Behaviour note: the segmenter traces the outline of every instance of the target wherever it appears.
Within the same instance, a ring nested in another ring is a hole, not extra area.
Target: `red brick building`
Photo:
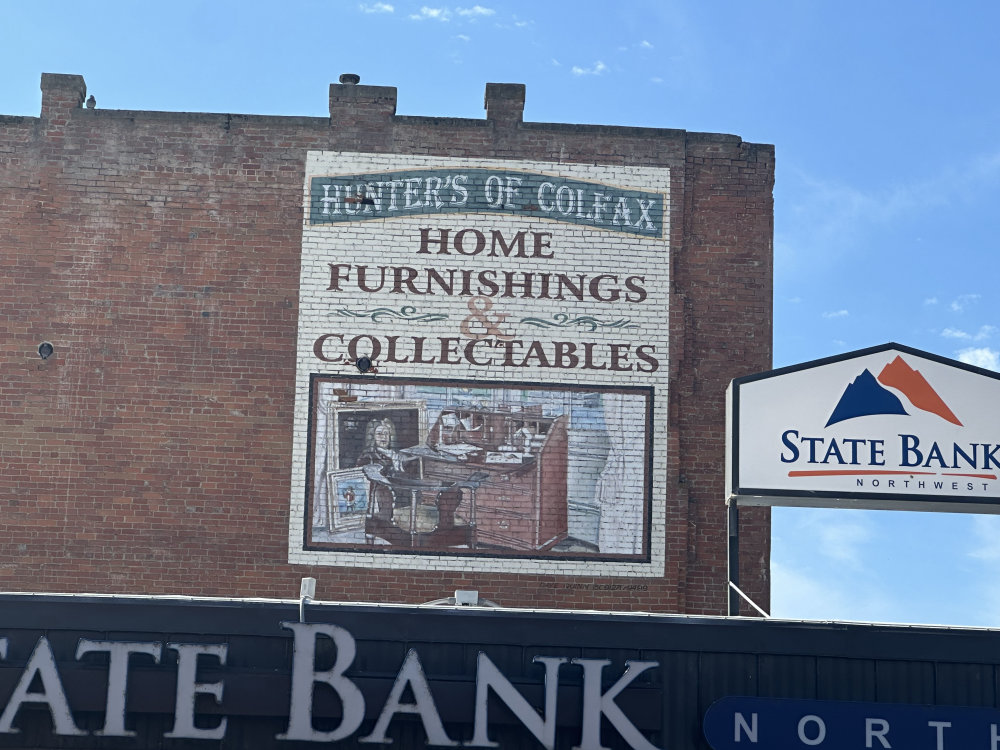
[[[422,603],[468,588],[502,605],[706,613],[725,612],[724,391],[731,379],[770,368],[774,149],[731,136],[674,130],[523,122],[524,86],[487,84],[485,120],[396,116],[394,87],[331,84],[329,119],[88,109],[82,76],[44,74],[41,117],[0,117],[0,262],[3,266],[0,402],[0,590],[292,597],[302,576],[316,577],[318,599]],[[768,597],[769,513],[758,508],[741,514],[743,588],[765,607]]]

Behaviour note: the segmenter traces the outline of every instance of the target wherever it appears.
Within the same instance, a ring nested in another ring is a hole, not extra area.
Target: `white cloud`
[[[822,317],[825,319],[833,319],[846,317],[850,316],[848,310],[844,309],[842,309],[835,311],[831,311],[822,313]]]
[[[973,610],[966,619],[974,625],[995,628],[1000,619],[1000,587],[993,576],[983,580],[976,581],[976,591],[974,597]]]
[[[365,13],[393,13],[395,9],[393,5],[382,2],[377,2],[372,4],[362,4],[358,6],[360,10]]]
[[[662,84],[665,80],[661,77],[656,76],[658,77],[652,77],[649,81],[655,84]]]
[[[1000,620],[1000,552],[1000,516],[990,515],[970,515],[971,537],[965,544],[964,556],[976,563],[971,570],[962,571],[970,589],[970,610],[964,619],[966,624],[983,625],[994,628]]]
[[[571,70],[573,74],[578,76],[587,75],[600,75],[607,71],[608,67],[602,61],[597,60],[591,68],[584,68],[577,66],[573,66]]]
[[[800,540],[809,539],[808,554],[811,558],[817,555],[827,559],[816,561],[825,569],[845,566],[861,572],[865,569],[866,546],[875,538],[875,522],[870,513],[861,512],[845,515],[841,510],[817,509],[792,513],[793,525],[784,532]],[[786,519],[781,526],[788,524]]]
[[[962,294],[950,303],[950,309],[955,312],[963,312],[971,305],[978,301],[980,298],[980,294]]]
[[[479,18],[489,17],[495,15],[496,10],[478,4],[471,7],[458,7],[453,10],[447,7],[438,7],[422,6],[419,12],[410,14],[409,18],[413,20],[435,20],[445,22],[450,21],[454,14],[466,20],[474,21]]]
[[[870,512],[823,509],[776,509],[772,517],[774,533],[771,561],[772,615],[784,618],[885,621],[889,619],[893,605],[892,596],[882,589],[878,569],[871,564],[879,559],[885,539],[879,534],[878,518]]]
[[[790,619],[887,621],[891,605],[890,598],[881,591],[865,576],[845,575],[843,571],[819,571],[813,573],[796,565],[783,563],[772,559],[770,567],[772,588],[771,603],[771,616]]]
[[[642,40],[639,44],[640,47],[644,49],[652,49],[654,45],[653,45],[649,42],[646,40]]]
[[[937,305],[939,300],[935,297],[931,297],[924,300],[923,304],[927,306]]]
[[[856,244],[856,238],[865,235],[870,227],[890,224],[906,217],[950,204],[981,193],[982,189],[1000,181],[1000,151],[974,157],[961,165],[908,183],[892,184],[864,189],[848,184],[821,180],[799,170],[787,170],[785,179],[791,184],[792,202],[787,209],[791,214],[786,228],[775,233],[775,261],[786,266],[796,262],[812,274],[816,272],[816,257],[823,257],[830,266],[840,263],[846,249]]]
[[[1000,371],[1000,351],[984,347],[981,348],[969,348],[959,351],[957,355],[958,360],[964,363],[990,370]]]
[[[975,515],[973,519],[973,532],[978,545],[968,552],[968,556],[979,560],[995,562],[1000,562],[1000,517],[995,516]]]
[[[982,566],[980,573],[976,576],[978,592],[977,610],[984,622],[993,626],[1000,621],[1000,586],[997,582],[1000,559],[1000,517],[994,516],[977,515],[972,517],[972,523],[974,546],[966,553],[968,557],[978,561]]]
[[[862,548],[872,537],[871,527],[868,523],[853,521],[841,521],[831,522],[827,521],[819,530],[819,552],[834,561],[846,565],[855,570],[862,570],[864,566],[862,560]]]
[[[451,15],[451,11],[446,8],[433,8],[426,6],[422,6],[419,13],[409,15],[410,19],[415,20],[431,20],[446,21],[450,20]]]
[[[787,567],[771,559],[771,616],[792,619],[834,619],[834,612],[843,609],[843,598],[828,590],[820,581],[810,578],[791,566]]]
[[[971,334],[963,330],[949,327],[942,330],[940,335],[946,338],[969,341],[983,341],[992,337],[995,333],[997,329],[991,325],[982,325],[975,334]]]
[[[465,42],[469,42],[471,39],[470,37],[464,34],[458,34],[455,38],[461,41]]]
[[[478,5],[476,5],[471,8],[457,8],[456,12],[459,16],[468,17],[478,17],[491,16],[495,14],[495,10]]]
[[[771,616],[789,619],[815,619],[819,620],[850,619],[845,613],[849,608],[850,597],[847,593],[833,590],[818,579],[810,577],[799,570],[772,560],[770,565],[771,573]]]

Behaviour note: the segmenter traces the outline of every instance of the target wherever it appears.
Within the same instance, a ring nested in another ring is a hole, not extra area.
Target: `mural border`
[[[435,378],[399,376],[379,376],[325,372],[311,372],[309,376],[308,418],[306,430],[306,472],[302,490],[302,524],[301,552],[321,553],[330,556],[361,553],[383,559],[388,556],[442,557],[485,561],[532,560],[547,563],[574,562],[650,564],[654,547],[652,538],[654,497],[655,415],[655,386],[628,386],[531,381]],[[338,545],[318,544],[310,540],[312,525],[312,500],[315,488],[314,454],[316,449],[317,420],[315,416],[319,385],[324,382],[348,382],[369,385],[413,385],[439,387],[500,388],[506,390],[526,390],[612,393],[636,395],[645,399],[645,418],[643,464],[642,552],[638,554],[593,553],[541,554],[537,551],[523,552],[505,549],[500,555],[494,550],[489,551],[371,547],[367,545]]]

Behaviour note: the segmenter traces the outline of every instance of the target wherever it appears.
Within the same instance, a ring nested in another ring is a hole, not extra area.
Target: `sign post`
[[[739,584],[739,514],[737,501],[733,498],[727,498],[727,523],[728,539],[727,562],[727,615],[734,616],[739,614],[739,596],[736,590]]]

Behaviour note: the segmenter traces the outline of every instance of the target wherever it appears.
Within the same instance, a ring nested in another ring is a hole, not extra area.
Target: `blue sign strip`
[[[989,708],[915,705],[888,703],[802,700],[743,697],[726,697],[711,705],[705,715],[703,725],[705,737],[713,750],[745,750],[752,748],[789,750],[814,747],[826,750],[995,750],[1000,747],[1000,710]]]

